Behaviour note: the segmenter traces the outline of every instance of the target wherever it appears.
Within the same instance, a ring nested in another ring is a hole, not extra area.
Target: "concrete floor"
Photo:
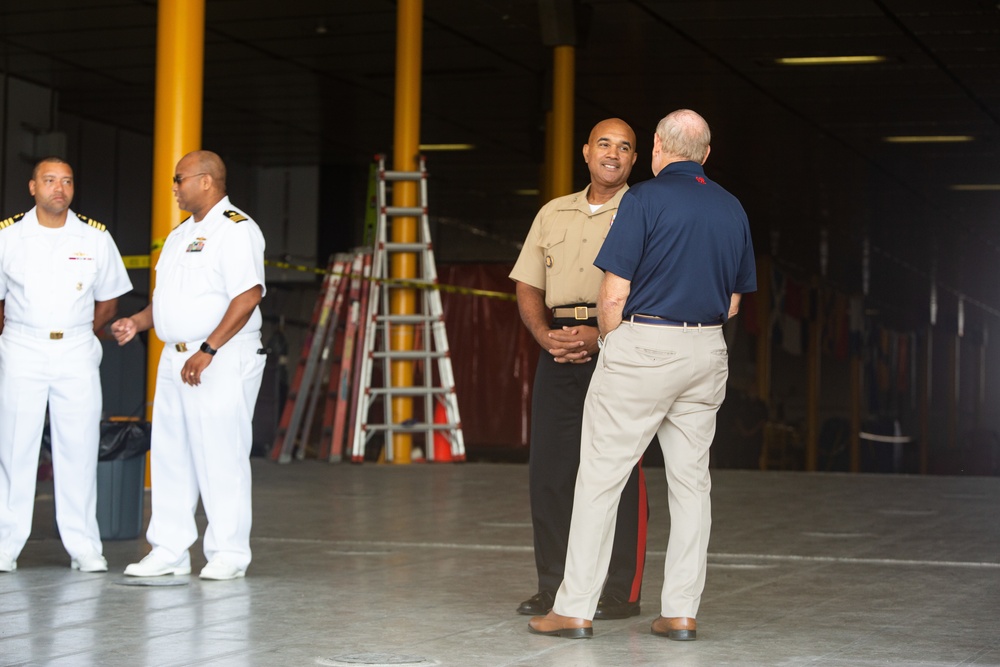
[[[254,560],[245,580],[206,582],[194,577],[164,578],[152,586],[129,585],[121,570],[148,550],[143,539],[104,543],[111,573],[74,573],[53,531],[51,484],[40,484],[34,531],[14,574],[0,574],[0,664],[62,666],[218,666],[363,665],[540,666],[897,665],[1000,665],[1000,479],[718,471],[714,475],[714,528],[697,642],[672,642],[649,634],[649,622],[657,616],[668,520],[662,469],[649,469],[652,516],[642,615],[630,620],[597,622],[593,640],[568,640],[531,635],[515,606],[535,590],[525,466],[512,464],[359,465],[300,462],[284,466],[254,459]],[[197,544],[191,563],[197,572],[205,560]]]

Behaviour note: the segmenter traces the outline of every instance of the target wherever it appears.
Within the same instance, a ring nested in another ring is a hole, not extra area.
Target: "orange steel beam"
[[[399,0],[397,7],[397,36],[394,141],[394,169],[398,171],[417,171],[418,165],[420,122],[423,0]],[[395,315],[416,313],[417,290],[394,288],[391,293],[390,313]],[[417,257],[415,253],[396,253],[392,256],[390,271],[392,278],[411,279],[417,276]],[[417,219],[413,217],[395,217],[392,225],[391,238],[393,242],[409,243],[417,241]],[[402,181],[393,185],[393,206],[416,206],[418,202],[418,182]],[[413,387],[414,365],[413,361],[392,361],[390,371],[392,387]],[[414,325],[394,325],[391,329],[390,348],[394,350],[412,350],[414,346]],[[392,438],[392,463],[407,464],[411,462],[412,436],[396,434]],[[410,396],[392,399],[392,423],[400,423],[413,418],[413,400]]]
[[[575,74],[575,47],[567,45],[553,46],[553,97],[551,131],[552,151],[551,186],[550,198],[566,195],[574,191],[572,180],[573,170],[574,96]]]
[[[153,170],[150,264],[150,295],[155,285],[155,266],[166,235],[183,219],[172,196],[171,181],[177,161],[186,153],[200,148],[203,96],[205,0],[173,0],[158,4]],[[146,417],[151,420],[157,367],[163,344],[152,330],[148,338],[147,363],[147,392]],[[147,486],[149,481],[147,464]]]

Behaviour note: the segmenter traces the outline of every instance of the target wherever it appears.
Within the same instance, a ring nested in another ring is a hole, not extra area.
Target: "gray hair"
[[[694,111],[687,109],[680,109],[672,112],[659,121],[656,130],[662,152],[691,160],[700,164],[704,162],[707,155],[711,140],[710,128],[704,118]]]

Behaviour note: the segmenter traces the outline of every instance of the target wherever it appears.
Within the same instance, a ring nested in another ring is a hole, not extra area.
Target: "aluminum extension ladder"
[[[270,454],[272,460],[282,463],[291,462],[293,455],[300,460],[305,458],[314,413],[320,393],[331,346],[335,335],[348,283],[344,276],[348,273],[351,262],[350,256],[339,254],[332,257],[328,265],[312,316],[309,333],[303,345],[300,358],[279,423],[275,441]]]
[[[422,439],[427,460],[465,460],[465,451],[455,385],[428,221],[426,163],[421,155],[418,172],[386,171],[384,155],[377,155],[377,224],[374,242],[368,311],[363,339],[364,352],[359,380],[359,395],[351,456],[354,462],[364,461],[366,444],[377,434],[384,434],[384,459],[392,462],[394,437],[405,434]],[[402,181],[419,182],[419,207],[398,207],[387,204],[390,184]],[[390,279],[391,259],[400,252],[417,255],[419,278],[403,280]],[[418,218],[417,241],[410,243],[390,242],[392,219],[401,217]],[[390,313],[391,294],[398,289],[416,289],[419,293],[414,314],[396,315]],[[395,361],[415,363],[413,386],[392,386],[392,365]],[[413,418],[403,423],[392,423],[392,400],[407,397],[414,401]],[[413,327],[413,350],[392,350],[392,335],[397,327]],[[447,438],[447,447],[441,443],[440,437]],[[381,373],[372,373],[378,363]]]

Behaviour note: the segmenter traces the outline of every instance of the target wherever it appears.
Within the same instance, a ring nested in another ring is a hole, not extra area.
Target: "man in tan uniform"
[[[540,615],[551,609],[555,593],[562,581],[577,470],[580,459],[580,439],[584,399],[598,356],[595,304],[603,273],[592,264],[614,218],[636,158],[634,132],[623,120],[607,119],[594,126],[582,153],[591,175],[591,183],[580,192],[550,200],[537,214],[510,277],[515,280],[520,316],[542,349],[536,372],[533,391],[529,480],[538,590],[516,610],[523,615]],[[644,560],[648,508],[641,468],[636,465],[623,492],[609,577],[594,618],[601,619],[626,618],[638,614]]]

